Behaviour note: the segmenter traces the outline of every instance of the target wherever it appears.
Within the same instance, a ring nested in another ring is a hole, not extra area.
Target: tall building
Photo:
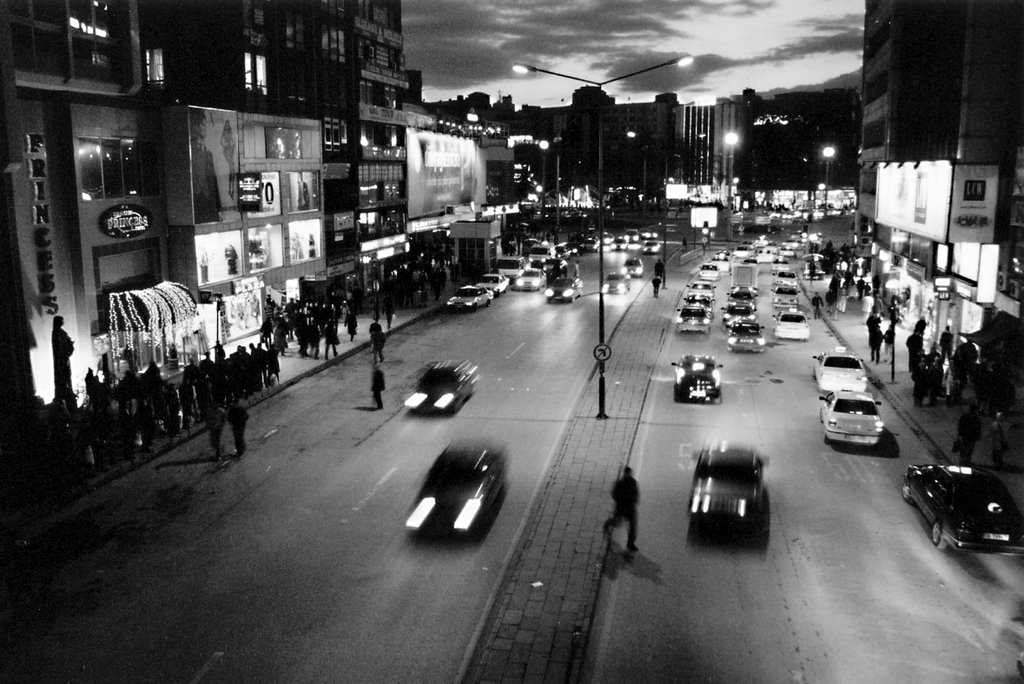
[[[1024,153],[1020,152],[1022,66],[1019,47],[1022,37],[1022,4],[1011,0],[958,0],[940,3],[917,0],[869,0],[866,4],[863,80],[863,124],[858,232],[875,257],[873,266],[887,295],[898,295],[906,321],[926,320],[928,340],[934,341],[947,325],[960,339],[974,341],[988,358],[1019,365],[1024,357],[1020,331],[1020,305],[1024,275],[1019,268],[1024,242],[1024,218],[1014,210],[1020,207],[1024,190],[1013,188],[1014,179],[1024,177]]]

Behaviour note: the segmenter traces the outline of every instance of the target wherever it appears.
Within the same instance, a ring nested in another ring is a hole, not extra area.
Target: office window
[[[164,62],[162,49],[150,49],[145,51],[145,60],[146,80],[150,85],[161,86],[164,84]]]
[[[155,143],[133,139],[101,138],[80,138],[78,142],[78,160],[81,188],[81,200],[86,201],[108,198],[134,197],[159,194],[159,179],[158,174],[159,160]]]
[[[285,12],[285,37],[286,47],[291,48],[301,48],[304,43],[304,28],[302,15],[295,12]]]
[[[244,56],[245,68],[245,86],[247,90],[256,91],[263,95],[267,95],[266,64],[266,56],[247,52]]]

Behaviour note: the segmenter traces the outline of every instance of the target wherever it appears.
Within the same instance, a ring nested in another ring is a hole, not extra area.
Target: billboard
[[[237,113],[229,111],[188,107],[193,223],[198,224],[238,219],[237,194],[237,177],[239,165]]]
[[[947,219],[949,213],[952,178],[952,167],[947,161],[925,162],[916,163],[892,163],[879,166],[878,173],[876,199],[876,222],[941,242],[946,241]]]
[[[949,242],[964,242],[989,243],[993,241],[997,198],[998,170],[997,165],[957,165],[953,172],[952,209],[950,215]]]
[[[466,205],[473,201],[478,206],[486,202],[486,169],[482,153],[474,140],[409,129],[407,135],[408,189],[408,216],[412,218],[442,212],[446,206]]]

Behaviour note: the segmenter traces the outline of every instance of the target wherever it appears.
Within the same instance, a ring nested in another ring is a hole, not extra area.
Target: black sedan
[[[918,508],[931,528],[931,541],[938,549],[949,545],[957,549],[1019,555],[1024,553],[1024,520],[1007,488],[995,474],[982,468],[950,465],[928,464],[908,466],[902,488],[903,500]]]
[[[713,356],[705,356],[685,355],[671,365],[675,366],[674,401],[699,401],[706,402],[716,400],[721,401],[722,396],[721,387],[721,375],[719,370],[722,366],[718,364]]]
[[[506,458],[503,449],[486,443],[459,442],[449,444],[437,458],[428,473],[406,522],[407,529],[412,533],[462,536],[480,536],[496,516],[504,497],[506,488]]]
[[[461,408],[475,391],[478,375],[478,367],[468,361],[443,361],[430,364],[423,373],[418,382],[416,390],[404,403],[413,412],[424,413],[444,413],[453,414]]]
[[[711,442],[703,446],[697,459],[690,502],[691,521],[700,524],[707,522],[723,522],[735,525],[750,526],[762,523],[767,512],[765,488],[763,482],[764,459],[750,446],[724,440]]]
[[[559,278],[549,281],[548,286],[545,291],[545,295],[549,303],[554,302],[567,302],[572,303],[578,298],[582,296],[582,282],[579,278],[569,277]]]

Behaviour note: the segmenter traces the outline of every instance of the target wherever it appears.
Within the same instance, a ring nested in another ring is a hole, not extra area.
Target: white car
[[[774,309],[788,309],[799,306],[800,298],[800,291],[796,287],[785,284],[779,284],[773,287],[772,303]]]
[[[712,257],[711,263],[717,266],[720,272],[725,273],[729,273],[731,270],[731,257],[726,253],[720,253]]]
[[[708,311],[704,306],[687,304],[677,310],[676,321],[676,332],[700,332],[706,334],[710,333],[712,318],[708,315]]]
[[[628,250],[632,246],[628,238],[624,236],[618,236],[613,239],[611,246],[614,250],[619,251],[624,251]]]
[[[781,271],[792,271],[789,259],[782,256],[776,256],[772,262],[770,272],[773,275]]]
[[[774,273],[773,286],[783,284],[798,287],[799,280],[796,272],[791,270],[782,270]]]
[[[867,392],[867,371],[859,357],[848,351],[845,347],[839,346],[813,357],[814,361],[812,372],[819,392],[828,393],[844,390],[859,392]]]
[[[710,283],[710,282],[697,280],[688,284],[683,295],[686,296],[693,294],[706,294],[714,301],[716,286]]]
[[[702,280],[711,281],[718,281],[721,276],[717,265],[710,263],[706,263],[701,265],[698,272],[698,278]]]
[[[490,273],[482,275],[476,286],[487,290],[496,298],[508,289],[509,285],[509,277],[498,273]]]
[[[767,247],[762,247],[757,250],[756,259],[758,264],[771,264],[778,255],[778,248],[773,246],[765,246]]]
[[[473,286],[464,286],[459,288],[447,302],[447,308],[450,310],[475,310],[482,306],[487,307],[491,305],[492,295],[484,288]]]
[[[524,270],[523,274],[516,279],[512,285],[512,290],[523,291],[539,291],[544,289],[547,279],[543,269],[533,268],[529,268]]]
[[[810,326],[806,315],[798,311],[792,310],[780,313],[774,317],[773,336],[777,339],[785,339],[805,341],[809,340],[810,334]]]
[[[655,254],[660,253],[661,249],[661,243],[656,240],[648,239],[643,242],[642,249],[642,254]]]
[[[732,256],[736,259],[741,259],[747,257],[753,256],[754,252],[754,245],[749,242],[745,242],[734,248]]]
[[[633,278],[641,278],[644,274],[644,266],[642,261],[638,258],[633,257],[626,260],[624,266],[626,274]]]
[[[826,443],[839,442],[862,445],[873,446],[879,443],[885,428],[876,407],[881,404],[866,392],[838,391],[820,397],[824,403],[819,412],[819,418],[824,428],[824,439]]]

